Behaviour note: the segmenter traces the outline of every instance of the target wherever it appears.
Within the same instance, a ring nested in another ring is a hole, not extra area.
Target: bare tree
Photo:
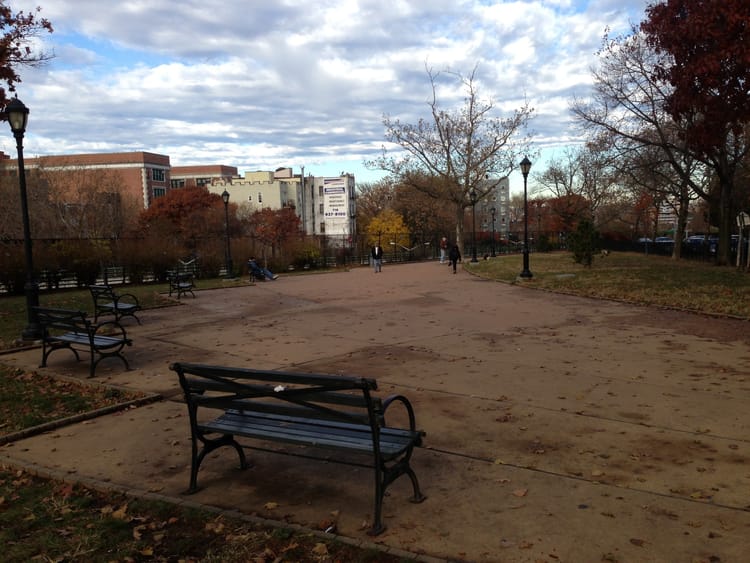
[[[404,123],[387,115],[382,119],[386,129],[386,140],[396,145],[398,149],[395,155],[388,155],[386,148],[378,159],[365,163],[370,167],[386,170],[406,185],[453,206],[455,217],[456,240],[460,243],[463,237],[463,221],[465,209],[471,205],[470,195],[473,189],[478,202],[495,189],[494,183],[486,182],[487,178],[501,178],[509,175],[530,147],[528,138],[517,138],[526,126],[533,111],[526,102],[509,117],[499,117],[493,100],[480,98],[475,68],[467,78],[448,70],[443,73],[427,70],[432,90],[432,98],[429,103],[431,119],[421,119],[415,124]],[[442,73],[450,75],[459,80],[465,92],[464,106],[456,109],[442,109],[438,99],[438,81]]]
[[[710,163],[696,155],[687,142],[691,118],[676,119],[666,110],[673,88],[667,81],[657,77],[656,69],[669,63],[669,55],[652,47],[638,29],[632,28],[630,35],[614,38],[605,35],[600,53],[600,66],[592,71],[594,82],[593,96],[589,101],[575,100],[571,108],[574,115],[594,136],[606,135],[610,141],[610,151],[619,174],[626,176],[639,190],[648,189],[655,201],[668,203],[673,207],[678,218],[675,237],[685,230],[690,203],[696,194],[707,201],[714,197],[708,188],[711,184],[708,179],[713,169]]]

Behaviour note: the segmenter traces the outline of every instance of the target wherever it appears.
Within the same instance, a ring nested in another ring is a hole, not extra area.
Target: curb
[[[130,408],[138,407],[155,402],[163,400],[162,396],[158,394],[152,394],[140,398],[108,406],[48,422],[8,434],[0,436],[0,446],[23,439],[66,426],[70,424],[81,422]]]

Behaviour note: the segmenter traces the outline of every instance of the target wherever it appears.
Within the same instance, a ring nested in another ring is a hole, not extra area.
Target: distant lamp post
[[[26,269],[26,280],[24,288],[26,300],[28,324],[22,333],[22,340],[31,341],[41,338],[42,332],[34,307],[39,305],[39,289],[33,275],[33,260],[26,184],[25,169],[23,155],[23,140],[28,120],[29,110],[16,96],[5,107],[4,114],[10,125],[11,130],[16,140],[18,157],[18,172],[21,202]]]
[[[231,254],[229,232],[229,223],[228,206],[230,195],[225,189],[221,195],[224,204],[225,212],[225,237],[226,241],[225,256],[225,260],[226,278],[230,280],[233,276],[233,264]]]
[[[492,206],[491,210],[492,224],[492,231],[491,252],[491,256],[496,258],[495,247],[495,226],[496,212],[496,208]]]
[[[527,179],[532,163],[527,157],[524,157],[520,164],[524,182],[524,235],[523,258],[523,269],[519,276],[522,278],[532,278],[533,276],[529,268],[529,254],[528,231],[528,211],[527,188]]]
[[[475,208],[477,201],[477,196],[476,191],[473,187],[469,192],[472,209],[472,257],[471,262],[474,263],[478,262],[477,258],[476,237],[475,214]]]

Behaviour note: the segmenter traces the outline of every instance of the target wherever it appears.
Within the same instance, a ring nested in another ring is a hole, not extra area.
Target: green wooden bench
[[[68,349],[72,351],[79,362],[80,360],[79,351],[89,352],[90,356],[89,377],[94,377],[97,365],[104,359],[114,357],[120,358],[125,365],[126,369],[130,369],[127,359],[122,355],[122,351],[125,346],[132,346],[132,341],[127,336],[125,329],[117,321],[109,321],[97,324],[92,323],[86,316],[85,312],[72,310],[34,307],[40,325],[43,333],[42,361],[39,367],[46,367],[48,358],[51,353],[60,349]]]
[[[198,491],[197,477],[200,466],[206,455],[223,446],[231,446],[238,452],[241,469],[248,468],[244,449],[263,449],[257,442],[278,442],[294,445],[278,452],[310,458],[309,448],[324,448],[329,451],[324,460],[373,469],[375,478],[374,517],[370,535],[378,535],[385,529],[382,520],[382,503],[387,487],[403,474],[411,480],[413,491],[412,502],[422,502],[424,498],[410,463],[413,449],[421,445],[424,432],[416,429],[413,407],[405,397],[397,394],[381,400],[371,393],[377,389],[376,380],[356,377],[283,372],[213,366],[188,363],[175,363],[170,368],[178,374],[188,408],[192,441],[190,482],[188,492]],[[386,423],[386,408],[395,403],[400,403],[408,416],[408,428],[393,427]],[[203,409],[218,410],[218,417],[212,418]],[[240,444],[237,437],[252,439]]]
[[[138,299],[132,294],[126,293],[118,295],[110,285],[93,285],[88,287],[94,302],[94,323],[98,322],[99,316],[103,314],[114,314],[116,323],[126,316],[132,316],[140,325],[140,321],[136,314],[141,308]]]

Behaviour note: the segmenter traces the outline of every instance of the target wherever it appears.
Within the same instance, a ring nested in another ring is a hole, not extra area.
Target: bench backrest
[[[99,300],[106,301],[116,301],[117,299],[113,289],[109,286],[103,285],[91,285],[89,287],[95,306],[99,306],[98,305]]]
[[[86,313],[81,311],[51,308],[46,308],[35,306],[33,308],[37,316],[38,321],[44,330],[45,336],[57,332],[75,332],[85,334],[91,334],[92,330],[92,324],[86,317]]]
[[[169,367],[178,374],[192,418],[198,407],[249,411],[370,425],[375,435],[382,424],[382,401],[369,393],[377,389],[376,380],[357,377],[224,367],[187,363],[175,363]]]

